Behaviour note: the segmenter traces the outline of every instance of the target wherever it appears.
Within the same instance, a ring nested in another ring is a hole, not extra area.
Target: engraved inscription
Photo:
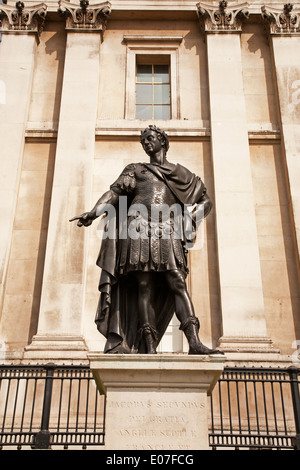
[[[147,424],[154,423],[183,424],[187,422],[185,417],[181,416],[156,416],[158,415],[147,417],[149,416],[141,415],[143,416],[139,416],[133,415],[135,416],[129,416],[129,422],[132,423],[136,423]]]
[[[160,399],[153,399],[139,400],[137,395],[136,400],[126,400],[123,395],[123,400],[113,400],[106,403],[109,409],[120,409],[119,426],[116,432],[122,439],[127,449],[133,450],[138,449],[152,450],[173,449],[187,450],[192,448],[194,443],[199,437],[199,421],[205,410],[206,406],[205,402],[197,399],[193,400],[166,400],[163,394]],[[138,447],[136,447],[136,442],[138,442]]]
[[[175,429],[157,429],[159,430],[151,429],[129,428],[123,428],[119,430],[120,436],[137,437],[181,437],[179,438],[188,437],[196,437],[196,430],[192,429],[193,430],[186,430],[185,428],[177,430]]]
[[[129,401],[125,400],[120,402],[116,401],[110,401],[108,404],[109,407],[114,408],[139,408],[143,409],[148,408],[165,408],[182,409],[189,408],[187,409],[196,408],[194,409],[200,408],[204,408],[206,404],[193,401],[158,401],[156,402],[148,400],[149,401]]]

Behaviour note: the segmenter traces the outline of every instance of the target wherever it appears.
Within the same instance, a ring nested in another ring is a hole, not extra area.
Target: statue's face
[[[149,130],[145,132],[142,136],[141,141],[143,147],[145,151],[149,156],[154,155],[161,150],[162,146],[161,142],[158,137],[157,133],[154,131]]]

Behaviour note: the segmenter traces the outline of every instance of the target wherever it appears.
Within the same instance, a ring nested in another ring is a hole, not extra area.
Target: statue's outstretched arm
[[[69,220],[70,222],[78,220],[77,224],[80,228],[82,225],[87,226],[91,225],[94,220],[101,215],[105,214],[105,207],[109,205],[115,206],[118,200],[119,196],[118,194],[111,190],[109,190],[103,194],[92,209],[88,212],[86,212],[78,216],[76,216]]]

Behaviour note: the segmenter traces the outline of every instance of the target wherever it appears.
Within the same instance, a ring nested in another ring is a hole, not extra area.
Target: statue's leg
[[[184,274],[179,270],[172,270],[165,273],[166,280],[170,289],[174,295],[176,315],[181,323],[182,324],[190,318],[195,316],[193,305],[188,292],[187,288]]]
[[[177,317],[181,323],[180,329],[183,330],[189,344],[189,354],[196,354],[200,355],[211,354],[220,354],[220,351],[211,349],[205,346],[200,340],[198,334],[200,326],[198,318],[195,315],[191,299],[188,293],[184,274],[178,270],[174,270],[166,272],[166,280],[170,289],[171,289],[174,295],[175,303],[175,312]]]
[[[154,354],[156,353],[156,349],[158,336],[157,334],[155,320],[155,311],[153,305],[153,300],[154,296],[153,294],[154,284],[153,273],[147,272],[136,272],[136,277],[138,285],[138,298],[139,320],[141,330],[145,340],[147,349],[147,353]]]

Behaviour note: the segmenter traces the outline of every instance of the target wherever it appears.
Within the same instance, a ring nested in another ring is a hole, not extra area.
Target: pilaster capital
[[[109,2],[106,2],[98,4],[89,5],[89,0],[80,0],[80,4],[74,4],[64,0],[59,0],[59,7],[58,11],[66,18],[66,29],[72,31],[80,31],[84,32],[91,31],[99,31],[104,32],[111,12],[111,6]]]
[[[197,11],[201,28],[206,32],[221,33],[242,32],[242,23],[244,19],[248,19],[249,16],[248,3],[244,3],[232,5],[228,5],[227,0],[221,0],[218,5],[218,6],[201,2],[197,4]]]
[[[43,3],[32,6],[25,6],[22,1],[17,1],[15,6],[4,4],[0,4],[0,24],[2,28],[0,32],[4,33],[8,32],[23,33],[29,33],[33,32],[37,34],[38,38],[43,29],[47,11],[47,6]]]
[[[286,3],[282,8],[276,8],[271,5],[265,5],[261,7],[261,13],[267,27],[268,31],[271,35],[283,35],[300,34],[300,7],[294,7],[294,5],[290,3]]]

